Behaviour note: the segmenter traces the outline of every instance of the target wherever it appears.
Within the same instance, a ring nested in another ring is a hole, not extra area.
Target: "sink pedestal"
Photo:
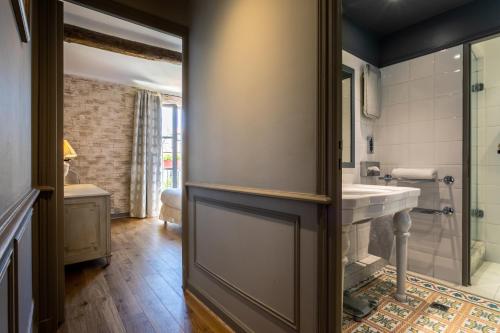
[[[406,284],[407,262],[407,257],[408,239],[410,235],[409,231],[412,223],[409,213],[411,209],[407,209],[394,214],[393,221],[393,228],[396,241],[396,260],[397,282],[397,289],[394,298],[401,302],[406,302]],[[344,277],[345,267],[348,262],[347,254],[350,248],[350,239],[349,234],[351,229],[351,225],[342,225],[342,273]]]
[[[411,227],[412,222],[409,214],[410,210],[405,210],[395,214],[393,220],[394,232],[396,240],[396,260],[397,282],[397,290],[395,296],[394,294],[395,299],[401,302],[406,302],[406,283],[408,239],[410,235],[409,231]]]

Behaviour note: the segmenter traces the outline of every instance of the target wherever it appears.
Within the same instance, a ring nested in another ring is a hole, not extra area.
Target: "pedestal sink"
[[[394,296],[397,300],[402,302],[406,301],[407,242],[411,225],[410,211],[417,206],[420,193],[420,189],[416,188],[385,186],[352,184],[344,184],[342,190],[342,249],[343,263],[344,269],[347,262],[347,253],[349,249],[349,232],[353,224],[364,223],[380,217],[393,215],[393,228],[396,241],[397,290]]]

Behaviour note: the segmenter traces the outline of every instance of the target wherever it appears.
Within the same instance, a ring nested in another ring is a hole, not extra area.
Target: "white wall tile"
[[[485,111],[486,115],[486,121],[488,126],[500,126],[500,106],[494,106],[490,107],[487,107]]]
[[[461,93],[457,94],[437,97],[435,100],[435,110],[434,114],[436,119],[443,119],[457,117],[462,117],[463,113],[463,108],[462,106],[463,102],[463,98]]]
[[[434,276],[434,264],[433,255],[431,254],[413,250],[408,250],[408,269],[411,271],[430,276]]]
[[[500,204],[484,204],[479,208],[483,208],[485,213],[485,220],[490,224],[495,224],[500,225]],[[500,236],[499,239],[500,241]]]
[[[383,108],[382,111],[383,124],[386,125],[407,124],[409,117],[409,103],[400,103],[398,104],[391,105]]]
[[[434,277],[451,282],[457,283],[461,283],[461,276],[462,264],[461,260],[452,259],[443,257],[435,256],[434,259]]]
[[[411,81],[409,87],[409,95],[410,101],[433,98],[434,94],[434,80],[433,76],[428,77]]]
[[[435,54],[435,74],[448,73],[453,72],[457,70],[461,70],[463,66],[462,51],[462,46],[455,47],[440,51]]]
[[[492,204],[499,205],[500,203],[500,186],[490,185],[483,185],[479,193],[479,196],[480,200],[487,204]]]
[[[411,60],[410,61],[410,79],[413,80],[430,76],[434,75],[434,53],[429,55],[424,56]]]
[[[382,84],[387,86],[396,84],[408,81],[410,77],[410,67],[408,62],[404,62],[396,64],[384,68],[384,70],[382,73]]]
[[[491,243],[487,242],[486,245],[486,258],[485,258],[487,261],[498,262],[496,263],[500,262],[500,245],[495,243]]]
[[[486,107],[490,107],[499,106],[500,104],[500,87],[486,87],[485,89]]]
[[[435,96],[439,96],[456,94],[460,94],[462,91],[462,72],[452,72],[448,73],[437,74],[435,77]]]
[[[426,143],[435,141],[435,125],[434,121],[418,121],[414,122],[409,122],[409,143]],[[430,164],[434,164],[432,160]]]
[[[493,224],[487,223],[486,226],[486,241],[489,243],[493,243],[499,245],[500,245],[500,225],[498,224]],[[497,259],[500,260],[500,257]]]
[[[440,228],[443,233],[448,235],[455,236],[461,236],[462,234],[461,221],[462,223],[462,215],[461,213],[457,213],[450,217],[446,216],[440,216],[439,219],[440,226],[438,229]]]
[[[383,89],[383,93],[382,100],[383,105],[390,105],[408,102],[409,98],[409,86],[408,82],[388,86]]]
[[[461,260],[462,256],[462,236],[453,236],[442,234],[438,234],[438,242],[439,244],[437,248],[436,255],[441,257],[450,258]]]
[[[433,143],[413,143],[409,145],[409,164],[413,167],[422,167],[427,166],[433,164],[435,157],[435,151]]]
[[[487,165],[500,165],[500,154],[498,154],[498,151],[500,143],[500,127],[486,127],[486,144],[485,142],[486,149],[486,161]]]
[[[434,119],[434,98],[429,98],[431,99],[422,100],[410,101],[409,106],[409,123],[420,121],[430,121]]]
[[[447,119],[439,119],[435,121],[435,128],[434,126],[435,134],[435,141],[458,141],[462,139],[463,135],[463,129],[462,131],[463,123],[463,118],[449,118]]]
[[[444,165],[456,165],[462,163],[462,141],[450,141],[448,142],[439,142],[435,144],[436,150],[436,156],[435,160],[437,164]]]

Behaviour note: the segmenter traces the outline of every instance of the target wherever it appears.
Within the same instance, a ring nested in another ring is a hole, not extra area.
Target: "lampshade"
[[[77,155],[75,151],[72,146],[71,146],[67,140],[64,140],[64,160],[70,160],[77,157]]]

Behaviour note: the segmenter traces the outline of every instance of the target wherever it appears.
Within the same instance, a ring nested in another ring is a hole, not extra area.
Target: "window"
[[[181,110],[174,104],[167,104],[162,106],[162,189],[171,188],[178,188],[180,184],[182,165],[181,151],[182,143],[182,127]]]

